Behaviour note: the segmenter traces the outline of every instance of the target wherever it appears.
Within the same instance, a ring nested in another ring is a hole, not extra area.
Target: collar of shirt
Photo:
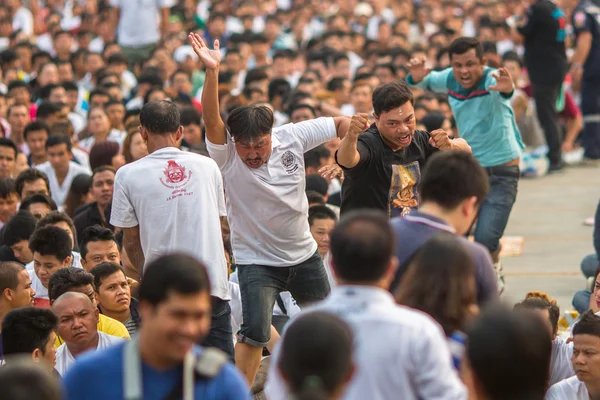
[[[424,213],[414,210],[404,217],[405,220],[410,222],[424,224],[456,235],[456,230],[445,221],[442,219],[429,214]]]
[[[332,288],[330,296],[331,299],[338,299],[342,302],[350,302],[354,300],[366,301],[371,304],[387,303],[390,305],[396,305],[396,302],[390,292],[381,288],[373,286],[347,285],[341,285]]]

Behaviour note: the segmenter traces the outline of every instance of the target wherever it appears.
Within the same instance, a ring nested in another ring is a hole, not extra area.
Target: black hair
[[[90,285],[93,287],[94,283],[94,276],[88,272],[80,268],[70,267],[62,268],[55,272],[50,278],[48,285],[48,296],[50,301],[52,302],[58,299],[59,297],[75,288]]]
[[[52,332],[56,330],[58,321],[57,317],[51,310],[34,307],[23,307],[12,310],[6,314],[2,322],[2,347],[4,356],[16,354],[31,354],[34,350],[38,349],[44,354]]]
[[[117,53],[110,55],[107,60],[107,64],[127,64],[127,59],[124,54],[120,53]]]
[[[324,220],[329,219],[337,221],[337,217],[334,211],[326,205],[315,205],[309,208],[308,216],[309,226],[312,226],[315,220]]]
[[[181,116],[180,121],[182,126],[188,126],[194,124],[200,126],[201,124],[202,115],[196,108],[192,106],[193,107],[184,107],[181,111]]]
[[[166,135],[175,133],[180,128],[180,111],[174,104],[169,101],[163,100],[148,103],[143,107],[140,113],[140,125],[147,130],[149,134]]]
[[[479,40],[475,38],[471,37],[461,37],[454,40],[450,46],[448,50],[449,56],[451,60],[454,54],[460,55],[465,53],[474,48],[477,59],[482,59],[484,55],[483,47]]]
[[[52,226],[58,223],[62,222],[66,223],[69,227],[72,233],[76,243],[77,243],[76,236],[76,229],[74,225],[73,221],[68,215],[63,212],[53,210],[43,217],[38,223],[37,227],[38,229],[42,227],[48,226]]]
[[[325,197],[327,195],[329,186],[326,179],[317,174],[310,174],[306,176],[306,191],[314,191],[320,194]]]
[[[90,92],[88,100],[88,103],[91,104],[92,102],[93,97],[100,96],[105,96],[110,99],[111,98],[109,93],[105,90],[101,88],[96,88]]]
[[[47,140],[45,146],[46,150],[47,150],[51,147],[63,144],[65,144],[68,152],[71,153],[72,151],[72,144],[71,140],[68,136],[64,135],[53,135],[55,136],[50,136]]]
[[[254,106],[241,106],[234,109],[228,116],[226,124],[229,131],[235,141],[243,143],[254,140],[260,137],[271,133],[274,121],[273,113],[270,108],[263,105],[256,105]]]
[[[57,88],[61,88],[62,86],[61,84],[57,84],[51,83],[52,84],[48,84],[40,89],[40,98],[43,100],[48,100],[53,90]]]
[[[260,68],[256,68],[248,71],[245,78],[244,82],[244,86],[247,86],[252,83],[255,82],[269,79],[269,77],[265,71],[263,71],[265,70]]]
[[[442,112],[438,111],[432,111],[427,114],[422,118],[420,122],[425,126],[426,131],[431,132],[438,129],[441,129],[445,120],[446,120],[446,116]]]
[[[53,211],[57,211],[57,206],[52,198],[44,194],[35,194],[25,198],[21,203],[19,210],[22,211],[28,211],[30,206],[33,204],[39,204],[37,203],[45,204]]]
[[[350,378],[353,368],[353,334],[351,328],[339,316],[329,313],[316,311],[301,315],[289,324],[281,341],[281,351],[277,366],[295,399],[302,400],[314,400],[327,399],[339,389]]]
[[[47,101],[43,101],[38,107],[36,113],[36,119],[41,119],[39,118],[45,119],[60,111],[60,107],[55,103]]]
[[[291,91],[291,86],[289,82],[285,79],[278,78],[270,81],[268,88],[268,98],[271,103],[274,99],[274,98],[278,96],[282,98],[282,101],[285,101]]]
[[[171,254],[157,258],[145,267],[144,278],[141,282],[139,288],[139,300],[142,302],[148,302],[151,306],[156,306],[168,299],[169,294],[174,292],[185,295],[191,295],[205,292],[210,294],[210,281],[204,264],[192,257],[180,254]]]
[[[49,137],[50,135],[50,127],[43,121],[39,120],[35,120],[26,125],[24,129],[23,135],[25,140],[27,140],[27,137],[30,132],[37,131],[45,131]]]
[[[327,90],[333,92],[344,88],[344,82],[348,79],[344,78],[338,78],[332,78],[327,84]]]
[[[549,318],[554,334],[558,333],[558,323],[560,316],[560,309],[555,300],[550,299],[548,295],[542,292],[533,291],[528,293],[523,301],[515,305],[514,309],[518,311],[523,310],[548,310]]]
[[[476,319],[468,332],[469,339],[467,343],[466,355],[474,376],[490,400],[543,400],[549,379],[550,363],[552,348],[551,336],[547,328],[540,319],[498,308],[493,308],[485,311]]]
[[[16,160],[16,157],[19,151],[17,146],[13,140],[8,138],[2,137],[0,137],[0,147],[8,147],[14,150],[15,158]]]
[[[379,69],[388,69],[394,77],[395,76],[396,76],[397,71],[395,67],[392,63],[386,63],[382,64],[379,64],[375,66],[374,70]]]
[[[14,80],[10,82],[9,81],[7,88],[7,93],[9,93],[13,90],[19,88],[24,88],[28,91],[31,92],[31,88],[30,87],[26,82],[18,80]]]
[[[480,204],[486,196],[489,190],[489,180],[487,174],[476,159],[468,152],[456,151],[438,152],[431,157],[424,169],[419,190],[421,203],[432,202],[448,210],[454,209],[463,201],[475,195]]]
[[[321,160],[326,159],[331,157],[331,153],[329,149],[323,145],[320,145],[304,153],[304,158],[305,168],[313,167],[318,169],[321,165]]]
[[[24,356],[22,359],[9,362],[4,367],[0,368],[0,387],[2,387],[2,392],[3,398],[11,399],[59,400],[63,398],[60,384],[56,378],[39,364],[31,361],[31,356],[28,361]]]
[[[19,282],[19,278],[18,276],[25,268],[23,265],[17,262],[8,261],[0,262],[0,296],[7,289],[15,290],[18,286]]]
[[[88,252],[88,243],[92,242],[107,241],[112,241],[117,243],[114,233],[110,229],[102,227],[99,225],[90,226],[83,230],[80,241],[80,251],[81,257],[85,260],[87,256]]]
[[[63,87],[64,87],[65,91],[69,92],[70,91],[78,91],[79,89],[76,83],[72,81],[67,81],[62,83]]]
[[[315,191],[307,190],[306,193],[307,200],[309,205],[312,204],[325,205],[326,203],[325,199],[323,195]]]
[[[524,65],[523,62],[522,58],[516,52],[512,51],[505,52],[502,58],[502,61],[505,62],[509,61],[516,62],[519,66],[522,69]]]
[[[10,247],[24,240],[28,241],[36,228],[37,220],[33,215],[26,211],[20,211],[5,224],[3,231],[3,237],[4,245]]]
[[[287,114],[291,117],[294,112],[299,110],[304,109],[308,110],[312,115],[313,119],[317,117],[317,114],[315,108],[308,104],[303,103],[297,104],[299,103],[293,103],[289,108],[287,112]]]
[[[408,102],[414,105],[414,99],[413,94],[409,86],[402,80],[392,82],[382,85],[375,89],[372,96],[372,101],[375,114],[379,116],[383,113],[402,106],[403,105]]]
[[[330,245],[334,268],[338,277],[342,280],[351,283],[370,283],[380,280],[386,274],[391,259],[394,253],[394,236],[388,218],[383,212],[372,210],[358,210],[347,213],[341,220],[331,234]],[[370,268],[364,268],[367,264]]]
[[[0,198],[6,198],[10,196],[11,194],[15,194],[19,195],[19,194],[16,189],[14,180],[11,178],[0,178]]]
[[[91,268],[90,272],[94,277],[94,283],[95,291],[99,292],[103,280],[109,276],[119,272],[122,272],[125,277],[125,271],[121,265],[111,262],[103,262]]]
[[[589,310],[584,313],[573,327],[572,332],[573,338],[577,335],[589,335],[593,336],[600,337],[600,317],[594,314],[593,310]]]
[[[72,254],[72,244],[71,237],[61,228],[54,226],[45,226],[45,227],[36,229],[36,230],[29,239],[29,247],[32,253],[36,252],[44,256],[48,255],[55,256],[59,261],[63,261]]]
[[[37,51],[32,54],[31,59],[31,64],[35,64],[38,59],[42,59],[45,58],[49,60],[41,65],[40,66],[39,71],[41,72],[44,67],[48,64],[49,64],[53,63],[50,61],[54,58],[48,52],[44,51]]]

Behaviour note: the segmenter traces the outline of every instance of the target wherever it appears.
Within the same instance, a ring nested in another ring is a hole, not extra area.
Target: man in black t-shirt
[[[420,172],[427,159],[438,150],[458,149],[470,152],[470,146],[462,139],[451,139],[444,130],[437,130],[430,133],[423,131],[416,131],[416,120],[414,112],[412,90],[403,82],[398,81],[380,86],[373,93],[373,103],[375,123],[368,128],[368,116],[364,114],[355,115],[352,119],[351,125],[336,154],[336,161],[346,173],[342,189],[341,213],[360,208],[380,209],[392,217],[405,214],[418,206],[418,186],[420,179]]]

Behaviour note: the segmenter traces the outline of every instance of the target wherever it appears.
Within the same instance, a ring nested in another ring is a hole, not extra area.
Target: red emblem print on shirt
[[[164,177],[160,177],[160,182],[167,188],[172,190],[165,200],[170,201],[176,198],[188,196],[192,196],[194,193],[187,190],[187,186],[192,177],[192,171],[186,171],[186,167],[177,163],[174,159],[167,162],[167,166],[163,171]]]
[[[178,183],[183,181],[186,177],[185,172],[186,168],[178,164],[173,160],[169,160],[168,165],[164,172],[167,182],[172,183]]]

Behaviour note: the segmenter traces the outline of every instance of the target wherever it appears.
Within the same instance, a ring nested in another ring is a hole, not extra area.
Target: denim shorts
[[[257,347],[265,347],[270,339],[270,329],[273,309],[278,293],[289,290],[301,308],[326,297],[330,290],[327,276],[322,259],[317,251],[309,259],[295,266],[289,267],[279,267],[265,266],[253,264],[237,265],[242,304],[243,320],[238,337],[238,342],[245,343]]]

